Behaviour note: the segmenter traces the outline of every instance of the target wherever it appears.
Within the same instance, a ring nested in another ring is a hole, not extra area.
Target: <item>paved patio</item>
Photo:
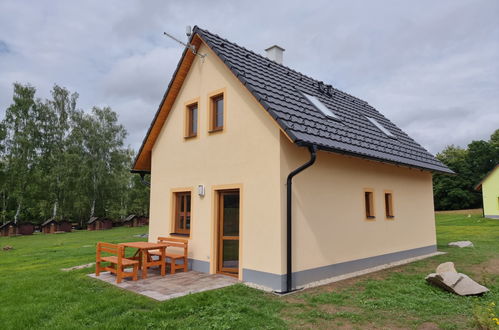
[[[217,274],[208,274],[194,271],[190,271],[185,273],[181,272],[174,274],[168,274],[165,276],[160,276],[159,270],[153,269],[149,269],[148,276],[145,280],[140,278],[140,270],[139,272],[139,281],[132,281],[131,278],[124,279],[122,283],[117,284],[115,275],[108,272],[103,272],[97,278],[94,273],[87,276],[107,282],[120,288],[146,296],[159,301],[163,301],[195,293],[226,287],[240,282],[235,278]]]

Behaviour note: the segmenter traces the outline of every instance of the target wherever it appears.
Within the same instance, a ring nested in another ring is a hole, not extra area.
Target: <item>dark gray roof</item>
[[[199,35],[255,97],[294,142],[299,145],[315,145],[322,150],[353,155],[355,156],[441,172],[454,173],[400,129],[366,102],[266,58],[196,26],[193,31]],[[304,97],[302,92],[316,97],[332,111],[340,120],[331,119],[325,116]],[[367,117],[374,118],[396,137],[390,138],[369,121]]]
[[[62,223],[71,223],[67,220],[60,220],[58,221],[54,219],[56,218],[51,218],[47,220],[41,224],[42,227],[47,225],[51,223],[51,222]]]
[[[47,225],[51,223],[51,222],[55,222],[55,219],[53,218],[51,218],[47,220],[41,224],[42,227]]]
[[[100,218],[98,217],[91,217],[87,223],[90,224],[94,222]]]
[[[132,214],[130,215],[122,221],[125,222],[127,222],[132,220],[136,217],[138,216],[134,214]]]
[[[0,229],[4,229],[3,228],[8,226],[10,225],[17,226],[13,221],[9,221],[5,223],[1,225],[0,224]]]

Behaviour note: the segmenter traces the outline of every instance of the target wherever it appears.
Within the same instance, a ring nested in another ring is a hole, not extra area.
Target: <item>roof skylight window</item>
[[[381,124],[375,119],[370,117],[369,117],[366,118],[373,124],[381,131],[388,136],[392,138],[396,138],[397,137],[393,134]]]
[[[326,116],[333,119],[337,120],[341,119],[337,116],[325,105],[317,98],[313,96],[303,93],[303,94],[312,105],[319,110]]]

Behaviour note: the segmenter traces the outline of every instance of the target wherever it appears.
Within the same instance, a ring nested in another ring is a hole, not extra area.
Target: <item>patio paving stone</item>
[[[174,274],[168,274],[165,276],[160,276],[159,270],[153,269],[149,269],[147,280],[141,279],[139,270],[139,281],[132,281],[131,278],[124,279],[122,283],[117,284],[115,275],[108,272],[102,272],[98,277],[93,274],[89,274],[88,276],[108,283],[126,290],[140,294],[159,301],[163,301],[195,293],[222,288],[235,284],[239,282],[236,278],[219,274],[210,274],[193,271],[189,271],[185,273],[181,272]]]

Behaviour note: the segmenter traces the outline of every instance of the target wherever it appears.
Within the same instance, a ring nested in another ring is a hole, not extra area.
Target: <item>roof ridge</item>
[[[435,171],[454,173],[406,133],[366,101],[280,63],[273,61],[265,56],[195,25],[189,42],[194,40],[195,36],[204,41],[248,90],[277,123],[293,142],[299,145],[316,145],[322,150],[351,155],[363,158]],[[336,112],[342,119],[340,126],[329,125],[330,121],[324,114],[311,103],[304,100],[302,93],[314,95]],[[382,126],[395,135],[395,139],[389,136],[378,127],[369,121],[369,117],[379,120]],[[172,79],[151,126],[155,124],[165,98],[169,92]],[[139,153],[140,155],[151,131],[150,127]],[[178,65],[177,71],[187,53],[186,48]],[[150,171],[146,164],[145,168]]]
[[[269,63],[276,65],[288,70],[295,72],[295,73],[311,80],[317,83],[322,83],[320,84],[329,85],[324,83],[324,81],[319,80],[299,71],[281,63],[276,62],[263,55],[229,40],[205,29],[203,29],[196,25],[193,30],[193,32],[200,31],[209,35],[214,36],[226,42],[241,48],[263,59]],[[335,87],[331,84],[329,84],[334,90],[343,94],[353,99],[370,106],[368,102],[353,95],[346,92]]]

